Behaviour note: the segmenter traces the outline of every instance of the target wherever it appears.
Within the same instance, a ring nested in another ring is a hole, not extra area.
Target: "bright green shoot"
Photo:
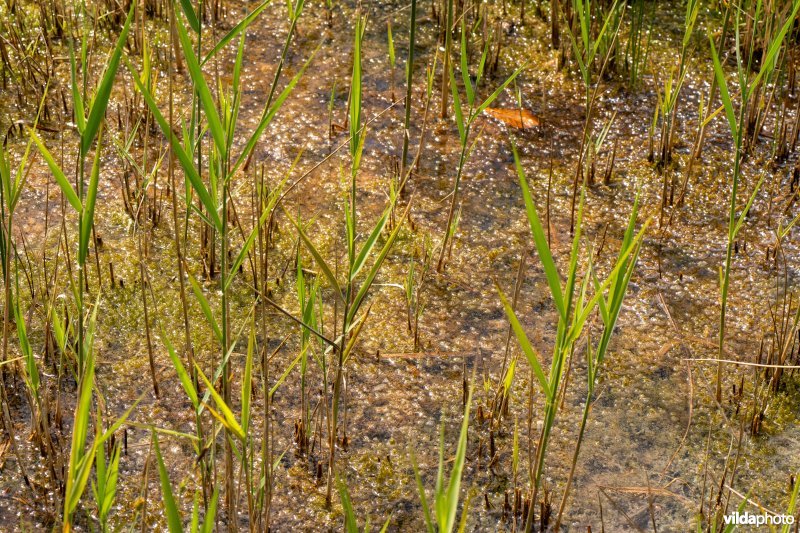
[[[778,65],[779,54],[786,36],[793,25],[800,8],[800,0],[793,0],[792,9],[784,23],[769,45],[758,72],[751,81],[749,75],[753,59],[751,46],[749,58],[743,59],[741,54],[740,29],[741,5],[736,8],[735,36],[736,40],[737,77],[740,99],[738,116],[732,100],[721,62],[711,36],[709,38],[716,82],[719,86],[721,98],[734,143],[734,165],[729,206],[728,237],[725,260],[720,281],[721,298],[720,321],[718,343],[719,359],[723,358],[725,342],[727,303],[729,294],[730,278],[734,245],[738,232],[743,225],[747,213],[763,180],[757,184],[743,212],[737,218],[737,202],[746,127],[745,116],[751,96],[762,80],[769,80]],[[722,362],[717,367],[716,390],[717,401],[721,401],[722,391]],[[761,9],[756,9],[756,17],[761,13]]]
[[[178,504],[175,498],[161,451],[157,434],[154,430],[152,436],[157,462],[165,513],[167,520],[167,525],[169,533],[181,533],[185,531]],[[198,494],[195,495],[191,524],[188,530],[192,533],[210,533],[214,530],[218,498],[218,489],[215,488],[202,525],[199,524]]]
[[[413,451],[411,453],[412,464],[426,524],[429,533],[436,531],[450,533],[454,530],[459,506],[462,479],[466,456],[468,437],[469,418],[472,395],[472,387],[470,386],[464,411],[457,447],[449,478],[445,483],[444,454],[444,424],[442,423],[440,433],[439,456],[439,462],[434,493],[434,507],[435,527],[424,487]],[[468,504],[465,503],[462,510],[462,526],[465,522]],[[460,526],[459,531],[464,529]]]
[[[347,486],[345,481],[337,477],[337,485],[344,514],[344,531],[347,533],[369,533],[370,529],[370,519],[368,515],[365,521],[363,529],[359,530],[357,518],[351,500]],[[392,516],[390,516],[379,531],[381,533],[387,531]]]
[[[516,70],[485,99],[479,103],[477,96],[477,91],[483,75],[489,48],[487,39],[473,83],[469,70],[468,61],[467,38],[468,33],[462,18],[461,27],[461,58],[460,65],[463,83],[466,94],[466,107],[462,105],[452,63],[448,63],[449,86],[452,94],[455,120],[458,131],[461,148],[454,185],[451,194],[451,201],[447,220],[444,228],[439,258],[437,265],[437,271],[441,272],[444,267],[449,242],[451,237],[450,233],[456,213],[458,202],[458,193],[465,166],[471,150],[470,139],[470,130],[478,116],[496,100],[527,66],[523,65]]]
[[[558,314],[557,332],[550,369],[547,373],[541,363],[541,357],[530,341],[507,298],[498,287],[500,298],[519,344],[530,365],[544,398],[543,426],[532,471],[531,488],[531,504],[527,520],[531,525],[538,490],[544,468],[548,442],[558,409],[558,398],[563,382],[564,371],[590,315],[599,305],[603,314],[611,323],[611,317],[621,304],[640,244],[649,223],[645,223],[637,234],[632,234],[636,211],[635,207],[623,246],[613,267],[607,278],[601,283],[594,280],[594,295],[589,294],[590,281],[594,279],[594,272],[592,268],[581,279],[578,270],[581,253],[581,228],[583,209],[583,193],[580,201],[566,279],[563,283],[551,251],[515,147],[512,142],[512,149],[531,231],[537,252],[549,286],[552,299]],[[598,369],[605,352],[606,343],[594,360],[594,367]]]

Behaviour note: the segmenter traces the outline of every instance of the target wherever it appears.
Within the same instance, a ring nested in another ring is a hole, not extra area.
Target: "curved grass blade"
[[[497,88],[475,111],[472,115],[472,118],[476,117],[482,113],[486,108],[490,106],[525,68],[529,65],[525,63],[512,73],[510,77]]]
[[[82,205],[80,199],[61,169],[55,161],[51,154],[44,145],[38,136],[32,129],[30,134],[40,151],[56,181],[68,202],[69,202],[77,212],[82,212]]]
[[[298,231],[299,236],[303,241],[306,247],[325,276],[335,293],[338,299],[344,302],[344,298],[339,284],[333,272],[323,258],[299,224],[287,213],[286,214],[290,221]]]
[[[220,412],[219,414],[208,406],[210,411],[222,422],[225,427],[239,438],[243,443],[246,439],[246,436],[241,426],[236,419],[233,413],[220,395],[216,390],[213,385],[208,379],[197,364],[195,364],[198,374],[205,384],[209,392],[213,398]]]
[[[530,227],[534,240],[550,289],[553,300],[562,319],[566,320],[566,312],[560,279],[546,236],[544,232],[524,174],[514,142],[512,141],[511,145],[517,172],[522,190]]]
[[[207,62],[239,34],[243,32],[271,2],[271,0],[265,0],[252,11],[226,34],[203,59],[200,63],[201,66]],[[182,0],[182,3],[190,1],[188,0]]]
[[[218,324],[214,316],[210,305],[203,292],[202,288],[195,278],[187,271],[188,277],[194,293],[201,307],[201,309],[219,342],[222,342],[222,333]]]
[[[393,202],[385,211],[374,228],[355,260],[350,275],[350,280],[353,281],[363,266],[366,259],[371,252],[377,240],[384,228],[387,222],[392,209],[394,206]]]
[[[183,525],[176,502],[173,495],[168,473],[166,469],[160,449],[157,433],[153,431],[152,435],[157,461],[165,512],[167,517],[167,524],[170,533],[183,533]]]
[[[199,34],[201,29],[199,20],[196,12],[194,8],[191,3],[191,0],[180,0],[180,4],[190,26],[194,32]]]
[[[127,65],[135,84],[142,95],[148,107],[163,133],[169,141],[171,149],[178,159],[192,188],[197,194],[207,213],[213,226],[220,232],[222,225],[215,201],[205,186],[191,158],[185,150],[158,108],[152,95],[142,82],[134,67],[128,61]]]
[[[88,246],[93,224],[96,199],[99,181],[99,172],[101,148],[101,139],[98,139],[98,143],[95,150],[95,156],[91,172],[89,185],[84,203],[84,208],[81,214],[81,219],[79,231],[79,264],[84,265],[88,254]]]
[[[347,318],[347,323],[352,324],[353,320],[369,290],[382,264],[392,247],[397,236],[402,226],[402,221],[405,220],[411,207],[410,202],[399,219],[399,221],[387,240],[355,297],[350,308]]]
[[[134,14],[136,3],[132,2],[124,25],[97,91],[93,99],[86,124],[81,136],[81,155],[85,155],[98,132],[110,98],[112,88],[123,50]]]
[[[547,378],[539,362],[538,355],[530,342],[515,313],[512,307],[501,289],[497,285],[497,290],[499,294],[505,310],[519,344],[527,358],[545,396],[550,399],[550,386]]]
[[[242,151],[231,168],[230,174],[232,175],[247,161],[250,154],[260,139],[263,132],[273,119],[282,105],[294,88],[315,56],[321,45],[321,43],[314,51],[300,69],[274,101],[269,108],[265,108],[257,126],[246,143]]]
[[[170,358],[185,392],[191,401],[195,410],[199,410],[199,398],[196,390],[188,373],[176,353],[175,350],[168,337],[162,327],[162,336],[167,349],[168,354]]]
[[[193,83],[194,88],[197,93],[204,110],[208,125],[216,146],[219,153],[225,153],[227,144],[226,139],[226,135],[214,100],[193,50],[193,46],[189,38],[185,27],[182,22],[175,21],[179,38],[183,50],[183,54]]]

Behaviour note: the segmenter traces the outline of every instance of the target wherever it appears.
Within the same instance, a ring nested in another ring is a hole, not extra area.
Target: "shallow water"
[[[550,357],[556,317],[533,248],[509,145],[513,134],[539,208],[544,210],[551,167],[550,220],[555,258],[563,270],[569,250],[570,203],[584,114],[579,79],[557,68],[557,56],[544,44],[548,25],[529,13],[528,24],[507,31],[498,73],[480,88],[485,95],[526,58],[532,63],[517,82],[525,103],[543,123],[533,131],[511,131],[493,119],[478,117],[474,131],[483,132],[467,165],[460,191],[461,218],[445,274],[429,274],[423,295],[427,305],[420,321],[422,350],[440,356],[396,357],[413,351],[402,284],[411,258],[418,256],[424,234],[440,240],[460,148],[454,123],[437,119],[435,98],[419,167],[408,185],[414,229],[404,228],[377,281],[369,318],[347,375],[345,432],[349,446],[337,456],[358,514],[380,524],[391,514],[391,530],[419,530],[424,527],[408,454],[413,447],[426,484],[433,487],[438,457],[438,427],[443,419],[448,449],[452,451],[461,419],[463,367],[478,374],[473,413],[492,399],[481,379],[497,379],[502,367],[508,325],[493,283],[511,293],[521,253],[528,261],[517,311],[538,351]],[[641,221],[654,217],[601,375],[564,523],[569,532],[601,529],[600,507],[609,532],[650,528],[647,487],[665,490],[653,497],[653,514],[661,532],[690,530],[705,484],[718,483],[724,460],[739,433],[730,403],[731,387],[742,375],[751,386],[753,371],[727,367],[723,407],[714,405],[714,364],[685,359],[717,356],[718,270],[725,256],[730,159],[729,132],[721,117],[711,123],[700,169],[691,177],[684,206],[665,211],[675,219],[669,227],[658,227],[663,176],[647,159],[647,139],[659,81],[647,74],[640,89],[630,92],[617,82],[604,82],[598,97],[594,132],[615,114],[608,145],[618,142],[613,179],[587,189],[584,240],[615,254],[637,189],[641,188]],[[98,327],[98,384],[112,413],[121,413],[142,394],[133,420],[192,434],[193,415],[157,333],[153,332],[161,397],[152,396],[133,226],[120,200],[120,162],[117,154],[105,156],[97,226],[104,243],[100,255],[106,285],[109,262],[126,287],[104,291]],[[312,64],[267,132],[254,157],[276,182],[302,149],[298,169],[309,169],[347,139],[345,133],[328,136],[328,103],[333,83],[337,84],[333,122],[345,121],[350,63],[353,5],[337,5],[331,25],[320,5],[305,12],[285,70],[290,77],[321,42]],[[767,178],[754,204],[732,272],[727,343],[730,358],[753,361],[772,323],[768,310],[784,272],[765,263],[765,249],[774,246],[774,226],[793,217],[777,208],[787,199],[793,161],[772,166],[767,146],[759,146],[744,168],[743,204],[762,168]],[[398,60],[395,95],[402,98],[407,10],[394,2],[371,6],[364,56],[364,118],[381,117],[370,124],[357,188],[362,233],[384,208],[391,172],[402,147],[402,101],[390,110],[392,91],[386,52],[386,19],[392,20]],[[308,460],[295,455],[292,427],[301,410],[296,370],[274,396],[275,455],[285,452],[277,469],[271,521],[276,531],[340,529],[341,513],[324,510],[325,484],[313,476],[317,461],[324,462],[328,454],[316,447]],[[504,430],[497,437],[498,460],[489,471],[487,424],[473,419],[463,490],[472,494],[469,530],[511,530],[513,521],[503,519],[504,495],[513,491],[511,444],[514,417],[519,421],[523,461],[518,486],[526,487],[528,366],[521,361]],[[734,489],[777,511],[786,507],[788,474],[798,469],[797,385],[791,378],[787,389],[769,403],[761,436],[745,434]],[[312,238],[331,261],[342,248],[342,205],[347,193],[338,169],[349,165],[346,148],[315,171],[287,197],[287,211],[314,220]],[[286,31],[284,5],[271,5],[248,32],[240,131],[249,131],[258,120]],[[148,245],[148,274],[156,299],[150,312],[174,342],[183,336],[167,200],[162,223]],[[585,365],[582,349],[576,352],[568,391],[550,446],[546,479],[556,509],[568,471],[585,395]],[[47,249],[54,247],[61,208],[43,163],[38,159],[18,212],[17,231],[41,254],[45,190],[50,198]],[[150,448],[150,432],[133,426],[128,432],[114,523],[125,526],[132,518]],[[676,176],[681,181],[698,122],[697,102],[708,91],[709,61],[694,61],[682,93],[676,138]],[[37,528],[51,522],[45,507],[30,501],[9,458],[1,476],[0,522],[8,524],[22,520]],[[296,313],[293,263],[296,236],[289,221],[279,218],[271,276],[275,276],[274,299]],[[652,36],[651,69],[658,73],[675,65],[682,31],[681,5],[671,3],[660,8]],[[187,516],[197,476],[192,447],[184,440],[162,437],[162,449]],[[417,68],[411,144],[413,154],[422,124],[424,63],[430,62],[437,38],[427,4],[420,7]],[[210,366],[215,343],[193,301],[195,351]],[[241,277],[234,285],[233,332],[246,325],[252,297]],[[160,490],[150,462],[148,517],[153,527],[164,527]],[[239,216],[249,229],[251,182],[245,178],[233,186]],[[797,284],[796,228],[784,242],[788,290]],[[299,331],[273,359],[273,372],[280,373],[297,355]],[[277,312],[270,318],[270,349],[295,327]],[[310,362],[311,407],[320,400],[321,369]],[[238,390],[247,334],[234,352],[234,391]],[[196,230],[190,233],[190,269],[201,277]],[[23,400],[14,405],[22,431],[28,426]],[[238,20],[248,9],[238,4],[229,6],[228,21]],[[513,107],[516,99],[508,90],[494,106]],[[218,286],[207,282],[207,297],[218,306]],[[184,111],[190,95],[176,92],[177,108]],[[219,67],[228,68],[234,52],[227,49]],[[71,404],[63,407],[66,430],[71,424]],[[259,398],[254,426],[260,428],[263,406]],[[176,87],[189,86],[183,77],[175,76]],[[163,72],[158,91],[167,91]],[[150,23],[164,40],[163,27]],[[606,166],[603,152],[597,172]]]

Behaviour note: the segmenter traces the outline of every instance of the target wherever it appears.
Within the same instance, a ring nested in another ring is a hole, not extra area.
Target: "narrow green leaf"
[[[344,298],[339,284],[333,272],[324,260],[304,231],[296,221],[287,213],[288,218],[298,231],[299,236],[303,241],[306,247],[311,254],[320,269],[326,278],[340,301],[344,303]]]
[[[467,397],[461,429],[457,448],[446,493],[446,519],[445,523],[440,523],[440,528],[446,531],[451,531],[456,521],[461,483],[466,454],[470,410],[473,388],[470,384]]]
[[[229,31],[214,47],[204,58],[201,63],[202,66],[213,57],[233,39],[239,34],[245,31],[246,29],[271,2],[271,0],[265,0],[252,11]],[[185,2],[190,0],[181,0]]]
[[[24,317],[20,310],[18,301],[14,301],[12,306],[16,323],[21,352],[25,360],[25,364],[26,372],[25,379],[32,391],[34,397],[38,398],[38,392],[40,383],[40,379],[34,355],[28,339]]]
[[[177,29],[187,67],[193,82],[193,85],[202,105],[208,124],[211,133],[218,151],[221,155],[225,153],[227,144],[225,132],[214,100],[197,59],[193,50],[193,46],[189,38],[183,23],[176,20]]]
[[[497,290],[499,294],[505,310],[519,344],[530,364],[535,376],[539,382],[540,386],[545,397],[550,398],[550,387],[546,376],[540,364],[538,355],[529,340],[512,307],[501,289],[497,285]]]
[[[402,227],[402,221],[406,218],[411,207],[410,202],[406,209],[400,217],[398,223],[388,238],[362,284],[351,305],[347,318],[347,323],[352,324],[353,320],[369,290],[382,264],[392,247]]]
[[[291,93],[320,48],[318,46],[294,77],[290,81],[281,93],[274,101],[269,108],[265,108],[257,126],[246,143],[244,148],[231,169],[230,175],[234,175],[237,171],[248,159],[251,153],[260,139],[265,129],[271,122],[284,102]]]
[[[476,110],[472,116],[473,118],[479,115],[497,99],[500,95],[529,64],[526,63],[513,72],[510,77],[493,92]]]
[[[210,305],[203,292],[202,288],[196,279],[187,270],[187,275],[196,298],[207,321],[211,327],[218,341],[222,343],[222,333],[216,320]]]
[[[455,80],[453,68],[451,63],[449,74],[451,91],[453,99],[453,104],[457,126],[459,134],[459,138],[462,146],[466,145],[467,141],[467,133],[460,98]]]
[[[128,34],[136,5],[133,1],[122,30],[112,53],[101,82],[93,99],[86,124],[81,136],[81,155],[87,154],[91,144],[98,132],[108,104],[119,63]]]
[[[153,431],[152,436],[157,460],[162,493],[162,497],[167,518],[168,529],[170,533],[183,533],[183,525],[175,498],[174,498],[167,470],[163,460],[159,444],[157,433]]]
[[[361,54],[361,48],[364,29],[364,17],[358,16],[355,28],[353,60],[353,66],[351,78],[350,97],[349,107],[350,113],[350,147],[351,155],[355,158],[357,147],[360,141],[361,116],[362,110],[361,93],[362,89]]]
[[[363,266],[366,259],[371,252],[378,238],[385,227],[394,204],[393,202],[384,212],[380,219],[379,219],[355,260],[353,264],[353,268],[350,274],[350,280],[353,281]]]
[[[734,240],[746,220],[746,218],[764,181],[765,177],[762,175],[750,196],[747,203],[741,212],[734,228],[732,228],[731,236],[731,240]]]
[[[35,131],[31,130],[30,133],[31,137],[37,145],[41,153],[68,202],[72,205],[74,209],[80,213],[82,209],[81,201],[70,183],[50,153],[39,138]]]
[[[337,485],[344,513],[345,521],[345,531],[348,533],[360,533],[358,528],[357,521],[345,482],[340,479],[338,475],[336,477]]]
[[[475,97],[475,92],[473,88],[469,73],[468,66],[467,37],[467,32],[465,28],[465,23],[462,17],[461,24],[461,38],[460,47],[461,73],[467,95],[467,100],[470,107],[474,107]]]
[[[81,214],[79,252],[79,265],[85,265],[88,252],[88,245],[93,225],[95,205],[99,182],[99,172],[101,149],[101,141],[99,138],[95,151],[95,155],[90,177],[90,181],[86,197],[84,203],[84,208]]]
[[[134,81],[160,128],[169,141],[172,150],[178,159],[192,188],[197,194],[206,210],[212,224],[219,232],[223,228],[215,201],[206,188],[197,170],[191,157],[186,151],[159,110],[152,95],[142,83],[134,67],[128,62],[128,67]]]
[[[434,528],[429,506],[420,474],[413,448],[411,448],[410,453],[411,460],[418,492],[420,499],[424,518],[428,533],[435,533],[435,528]]]
[[[201,30],[200,23],[196,11],[192,5],[191,0],[180,0],[180,4],[190,26],[194,32],[199,34]]]
[[[783,25],[777,35],[773,38],[767,53],[762,62],[760,70],[749,86],[746,100],[749,100],[750,94],[758,84],[763,76],[775,69],[775,63],[778,53],[789,30],[793,25],[796,17],[800,8],[800,3],[795,0],[792,12]]]
[[[246,434],[248,433],[250,418],[250,410],[252,386],[252,375],[253,361],[255,349],[255,323],[252,321],[250,334],[248,340],[246,359],[244,373],[242,377],[241,408],[242,431]]]
[[[539,219],[535,205],[532,199],[521,163],[515,145],[512,140],[512,149],[516,168],[523,194],[530,227],[534,240],[550,289],[554,303],[561,317],[566,321],[566,310],[561,285],[561,281],[548,244],[547,239]]]
[[[391,20],[387,20],[388,44],[388,49],[390,66],[394,69],[396,61],[395,54],[395,50],[392,32]]]
[[[208,379],[197,364],[195,364],[198,374],[202,379],[221,413],[222,417],[222,421],[226,428],[236,436],[243,442],[246,440],[246,436],[241,426],[236,419],[233,413],[220,395],[216,390],[213,385]],[[209,406],[209,410],[214,412]]]
[[[732,136],[736,139],[738,136],[738,127],[734,109],[732,103],[728,90],[727,84],[713,40],[709,34],[709,39],[715,75],[720,92],[720,96],[722,100]]]
[[[79,87],[79,82],[77,78],[77,70],[74,51],[72,44],[70,40],[69,50],[70,62],[71,88],[73,100],[74,115],[79,132],[82,136],[85,129],[86,119],[84,106]],[[85,64],[82,68],[86,68]]]
[[[188,373],[176,353],[174,348],[164,330],[162,328],[162,336],[170,358],[185,392],[189,398],[195,410],[199,410],[199,398],[196,390]]]
[[[296,366],[305,356],[308,349],[308,344],[301,351],[298,355],[287,367],[279,378],[275,383],[270,389],[269,393],[270,399],[278,389],[285,381],[288,376],[291,372]]]
[[[219,495],[219,488],[215,487],[208,509],[205,515],[203,525],[201,529],[201,533],[211,533],[214,531]]]

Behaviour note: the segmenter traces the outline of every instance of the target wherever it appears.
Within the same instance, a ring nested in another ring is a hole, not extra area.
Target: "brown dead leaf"
[[[529,129],[540,125],[540,120],[530,110],[524,109],[485,108],[484,113],[491,117],[501,121],[511,127],[518,129]]]

